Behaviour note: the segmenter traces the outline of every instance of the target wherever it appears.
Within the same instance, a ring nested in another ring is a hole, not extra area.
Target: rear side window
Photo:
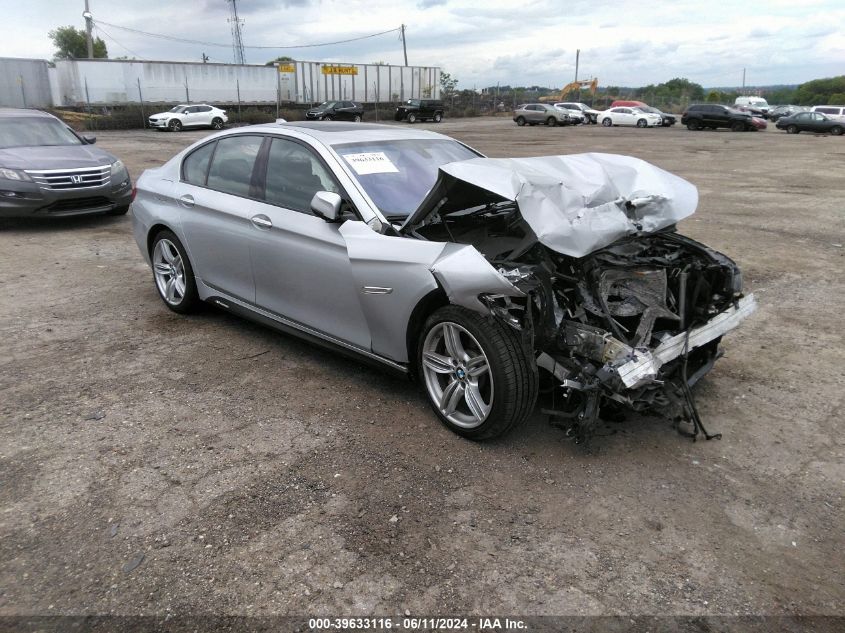
[[[182,170],[183,180],[191,184],[201,186],[205,186],[209,162],[216,144],[217,143],[213,142],[205,145],[192,152],[184,161]]]
[[[218,140],[207,178],[207,187],[223,192],[248,198],[253,169],[263,138],[259,136],[232,136]]]
[[[265,190],[265,199],[268,203],[303,213],[311,213],[310,204],[315,192],[322,191],[340,193],[340,188],[318,158],[310,150],[296,142],[278,138],[273,138],[267,161],[267,170]]]

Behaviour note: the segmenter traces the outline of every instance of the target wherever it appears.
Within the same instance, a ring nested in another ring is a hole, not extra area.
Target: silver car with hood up
[[[720,338],[754,310],[754,298],[742,294],[740,270],[729,258],[674,231],[675,223],[693,213],[698,200],[694,185],[636,158],[602,154],[490,160],[455,139],[427,131],[378,125],[304,122],[243,127],[205,138],[139,178],[133,209],[134,235],[166,307],[184,314],[203,301],[419,379],[437,417],[452,430],[473,440],[499,436],[525,419],[534,408],[542,382],[551,400],[543,410],[581,440],[589,436],[603,410],[612,405],[656,412],[690,424],[693,433],[703,432],[690,389],[718,358]]]

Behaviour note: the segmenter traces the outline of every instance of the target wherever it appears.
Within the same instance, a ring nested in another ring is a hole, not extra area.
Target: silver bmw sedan
[[[206,137],[140,177],[132,210],[135,237],[166,307],[185,314],[204,302],[419,379],[438,419],[458,434],[478,440],[499,436],[524,420],[535,407],[541,380],[555,397],[543,411],[578,439],[588,438],[607,405],[652,411],[688,424],[689,434],[709,436],[698,415],[691,388],[715,364],[722,336],[755,310],[754,297],[743,295],[741,273],[732,259],[676,232],[676,223],[694,212],[699,198],[695,186],[646,162],[626,156],[592,154],[492,160],[448,136],[411,128],[362,124],[303,122],[242,127]]]

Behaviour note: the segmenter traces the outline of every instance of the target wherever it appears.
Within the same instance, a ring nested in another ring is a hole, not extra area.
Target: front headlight
[[[8,180],[32,182],[31,177],[23,171],[4,168],[0,168],[0,177]]]
[[[124,165],[121,160],[117,160],[111,164],[111,174],[112,178],[119,178],[126,175],[126,169]]]

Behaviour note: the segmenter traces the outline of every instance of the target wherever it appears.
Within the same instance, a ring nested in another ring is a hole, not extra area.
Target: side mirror
[[[81,137],[85,144],[92,144],[92,145],[96,143],[96,136],[84,135]]]
[[[335,222],[339,219],[342,202],[341,196],[336,193],[325,191],[319,191],[314,194],[310,204],[311,209],[314,214],[328,222]]]

